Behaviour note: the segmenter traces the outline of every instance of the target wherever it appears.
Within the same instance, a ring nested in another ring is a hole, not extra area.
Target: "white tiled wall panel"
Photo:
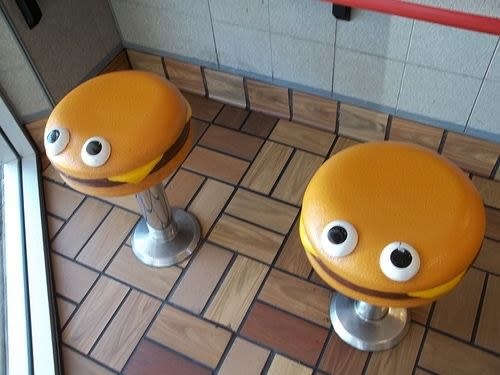
[[[207,5],[204,14],[195,11],[191,13],[183,12],[176,12],[174,6],[171,10],[167,5],[160,6],[154,3],[138,3],[131,1],[124,1],[112,0],[113,9],[125,43],[130,43],[174,54],[202,60],[212,63],[217,61],[211,22]],[[198,3],[202,6],[209,4],[201,1],[190,1],[194,3]]]
[[[404,76],[398,106],[398,110],[436,119],[442,121],[450,122],[465,127],[466,122],[471,111],[475,99],[479,91],[481,80],[476,78],[431,69],[407,64]]]
[[[269,0],[269,8],[271,32],[293,36],[297,38],[316,41],[334,45],[336,19],[332,16],[332,6],[328,3],[319,1],[303,0]]]
[[[404,61],[407,53],[413,21],[409,19],[378,13],[363,10],[353,9],[351,16],[351,21],[347,22],[339,21],[337,27],[337,46],[344,48],[351,49],[387,58]]]
[[[334,56],[334,49],[332,45],[298,39],[279,34],[271,34],[273,73],[275,79],[284,80],[330,92],[332,87],[332,71]]]
[[[500,43],[497,43],[497,48],[494,56],[492,60],[491,64],[487,73],[486,79],[498,81],[500,81]]]
[[[214,22],[214,32],[217,45],[217,49],[220,65],[246,72],[251,72],[269,77],[272,77],[270,36],[268,32],[236,26],[219,22]]]
[[[245,27],[253,28],[265,31],[269,31],[269,17],[268,0],[209,0],[212,17],[214,21],[221,21]]]
[[[337,48],[335,54],[335,59],[333,89],[334,93],[393,108],[396,106],[399,88],[404,67],[403,63],[353,51]]]
[[[497,36],[433,24],[419,21],[415,21],[414,29],[412,35],[408,58],[409,62],[416,65],[420,65],[479,78],[483,78],[495,48],[498,38]]]
[[[488,133],[497,134],[495,138],[496,142],[500,142],[500,136],[499,132],[500,122],[500,81],[495,81],[485,80],[482,87],[467,127],[467,132],[472,134],[479,135],[484,132]]]

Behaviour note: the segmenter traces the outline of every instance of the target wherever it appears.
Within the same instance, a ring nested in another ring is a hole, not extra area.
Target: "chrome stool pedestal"
[[[170,207],[161,183],[135,195],[143,216],[136,226],[132,239],[132,248],[135,255],[145,264],[154,267],[165,267],[179,263],[191,255],[196,248],[200,238],[200,227],[195,217],[184,210]]]
[[[406,334],[409,328],[409,319],[407,309],[403,308],[396,308],[380,307],[363,302],[354,300],[338,293],[332,299],[330,307],[330,317],[335,331],[341,339],[357,349],[367,351],[376,351],[389,349],[399,343]]]

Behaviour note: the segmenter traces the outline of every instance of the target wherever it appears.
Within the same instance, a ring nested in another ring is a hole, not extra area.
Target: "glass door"
[[[0,277],[0,374],[56,374],[60,373],[54,302],[52,294],[52,283],[50,273],[50,262],[45,234],[45,218],[37,156],[33,148],[4,101],[0,95],[0,145],[2,213],[1,218]]]

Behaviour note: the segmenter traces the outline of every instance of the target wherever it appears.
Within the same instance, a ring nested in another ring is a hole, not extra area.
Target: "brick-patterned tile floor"
[[[308,264],[298,236],[297,222],[302,194],[312,174],[328,156],[356,142],[345,137],[189,95],[193,108],[196,143],[180,169],[163,182],[171,205],[183,207],[198,216],[204,237],[197,250],[189,260],[169,268],[148,268],[135,258],[130,247],[130,235],[139,217],[134,197],[103,200],[83,195],[66,187],[51,166],[44,171],[45,198],[65,374],[258,374],[262,373],[277,374],[500,374],[500,272],[500,183],[476,176],[472,179],[483,195],[488,213],[487,235],[480,254],[464,279],[454,292],[431,305],[412,310],[411,328],[403,342],[392,350],[375,353],[357,351],[344,344],[332,330],[328,314],[330,299],[334,292],[321,281]]]

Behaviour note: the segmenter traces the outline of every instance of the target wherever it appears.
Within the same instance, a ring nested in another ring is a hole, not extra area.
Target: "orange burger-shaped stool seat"
[[[300,221],[300,237],[311,265],[324,281],[338,292],[331,301],[330,315],[334,329],[343,340],[361,350],[384,350],[396,345],[408,331],[408,308],[430,303],[454,288],[462,278],[480,249],[485,229],[485,212],[480,196],[471,182],[463,172],[442,156],[419,146],[393,142],[374,142],[351,147],[336,154],[321,166],[310,181],[304,195]]]
[[[199,224],[195,218],[184,210],[170,208],[161,181],[178,168],[189,152],[192,142],[192,130],[190,126],[191,108],[178,89],[166,80],[150,73],[137,71],[125,71],[102,75],[81,84],[64,97],[54,109],[49,118],[46,126],[44,143],[48,157],[65,182],[74,189],[88,195],[111,197],[135,194],[143,215],[135,229],[132,241],[132,248],[137,257],[149,266],[167,266],[180,262],[191,254],[197,246],[200,236]]]

